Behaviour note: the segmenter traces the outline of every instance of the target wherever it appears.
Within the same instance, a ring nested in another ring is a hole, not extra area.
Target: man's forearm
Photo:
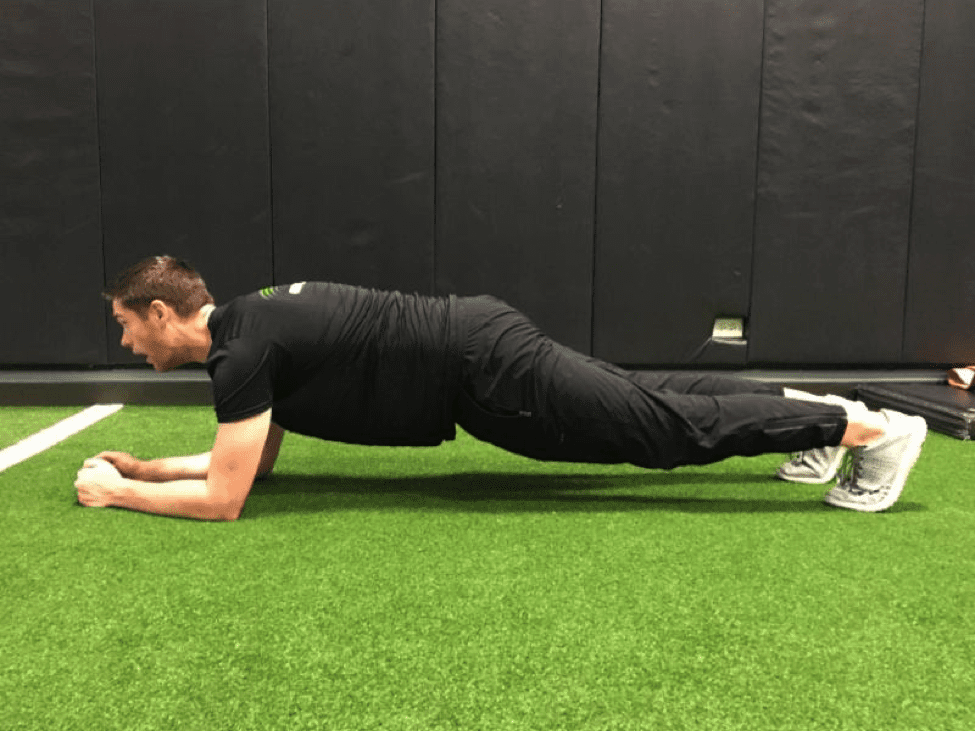
[[[144,462],[139,480],[158,483],[171,481],[194,480],[206,480],[209,469],[211,453],[207,452],[199,455],[161,458]]]
[[[111,505],[144,512],[189,518],[213,520],[230,520],[236,518],[232,513],[232,509],[213,499],[210,494],[205,480],[191,479],[152,483],[135,480],[127,480],[112,493]]]

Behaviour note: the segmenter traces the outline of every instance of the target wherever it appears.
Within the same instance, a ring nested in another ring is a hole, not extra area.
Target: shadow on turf
[[[802,497],[795,494],[797,488],[765,476],[675,472],[647,475],[552,475],[529,473],[460,473],[447,475],[382,478],[296,474],[275,476],[255,484],[243,518],[298,512],[310,513],[333,510],[403,509],[437,511],[471,511],[501,513],[524,512],[574,512],[671,511],[694,513],[788,513],[834,511],[840,510],[822,503],[820,487],[800,486]],[[642,495],[611,493],[607,491],[639,488],[651,491],[681,485],[688,488],[755,485],[757,496],[716,496]],[[885,513],[927,510],[920,504],[900,502]],[[768,496],[769,492],[779,492],[781,497]],[[817,489],[814,495],[809,494],[810,488]]]

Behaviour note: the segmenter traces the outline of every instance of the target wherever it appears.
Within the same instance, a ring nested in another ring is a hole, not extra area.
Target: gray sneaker
[[[865,512],[879,512],[887,509],[897,501],[902,491],[909,473],[919,457],[927,432],[927,425],[923,417],[910,417],[894,411],[885,409],[880,411],[888,420],[887,433],[874,444],[851,450],[849,460],[844,464],[838,484],[824,496],[825,503],[835,506]]]
[[[813,449],[795,453],[791,460],[780,466],[776,474],[781,479],[792,482],[811,484],[825,484],[832,480],[836,474],[847,451],[847,447],[837,446]]]

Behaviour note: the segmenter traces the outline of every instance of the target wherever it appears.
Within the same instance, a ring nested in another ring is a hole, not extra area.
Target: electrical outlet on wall
[[[719,317],[715,319],[712,336],[712,340],[727,341],[744,341],[745,319],[740,317]]]

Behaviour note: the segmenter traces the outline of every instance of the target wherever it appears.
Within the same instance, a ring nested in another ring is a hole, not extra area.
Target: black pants
[[[781,388],[747,380],[706,374],[653,374],[629,371],[578,353],[549,339],[524,315],[494,297],[459,298],[461,320],[467,327],[461,390],[455,409],[456,423],[477,438],[518,454],[542,460],[600,463],[629,463],[648,468],[672,468],[682,465],[712,463],[735,455],[750,456],[772,452],[789,452],[839,444],[847,425],[846,411],[838,406],[783,398]]]

